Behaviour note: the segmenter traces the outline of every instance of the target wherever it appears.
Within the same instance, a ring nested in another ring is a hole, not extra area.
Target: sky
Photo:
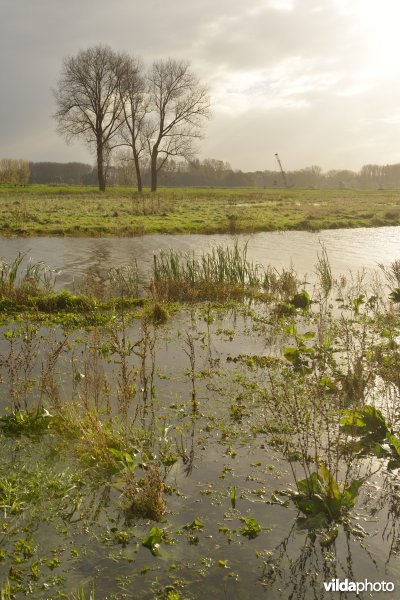
[[[94,162],[94,157],[80,140],[68,144],[57,134],[53,117],[55,106],[52,89],[56,87],[64,57],[99,43],[140,56],[148,65],[155,59],[170,57],[188,60],[201,81],[210,87],[212,118],[205,124],[204,138],[199,144],[199,158],[215,158],[229,162],[234,170],[276,170],[275,152],[279,154],[285,169],[293,170],[317,164],[325,171],[332,169],[360,169],[365,163],[391,164],[400,162],[400,2],[396,0],[195,0],[33,0],[0,0],[0,157],[21,158],[34,161],[71,161]]]

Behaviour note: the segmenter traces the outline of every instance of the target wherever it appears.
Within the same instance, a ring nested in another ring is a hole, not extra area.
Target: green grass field
[[[2,185],[0,189],[0,234],[35,236],[46,235],[101,236],[107,235],[126,236],[161,233],[230,233],[285,230],[303,230],[316,231],[322,229],[372,227],[391,225],[400,225],[400,190],[340,190],[266,189],[165,188],[154,194],[145,191],[142,196],[127,188],[111,188],[101,195],[95,187],[39,186],[14,187]]]

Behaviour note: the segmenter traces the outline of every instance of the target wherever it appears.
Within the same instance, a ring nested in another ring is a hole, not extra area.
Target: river
[[[127,238],[118,237],[88,238],[62,237],[0,238],[0,256],[8,261],[13,260],[20,251],[35,262],[42,261],[58,272],[57,287],[69,287],[89,271],[94,271],[100,274],[112,267],[137,262],[141,281],[145,283],[151,266],[153,253],[171,248],[183,251],[193,251],[198,254],[217,244],[232,245],[235,238],[227,233],[217,235],[157,235]],[[242,243],[248,242],[248,258],[265,266],[269,265],[279,268],[293,266],[300,275],[311,274],[323,244],[326,248],[334,275],[345,274],[350,270],[355,271],[362,269],[372,270],[380,263],[387,265],[400,257],[400,227],[381,227],[356,229],[326,230],[314,233],[300,231],[282,232],[267,232],[235,236]]]

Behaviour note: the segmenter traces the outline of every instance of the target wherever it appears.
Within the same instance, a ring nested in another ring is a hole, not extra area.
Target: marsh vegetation
[[[21,262],[21,256],[2,265],[0,285],[2,312],[0,351],[2,402],[0,422],[1,452],[0,482],[1,582],[3,598],[141,598],[258,597],[303,599],[324,597],[323,581],[339,578],[399,581],[397,554],[400,548],[398,498],[400,458],[399,371],[399,283],[397,263],[377,270],[373,276],[334,277],[325,248],[320,251],[311,285],[290,268],[278,270],[249,261],[245,245],[229,248],[220,246],[200,256],[174,252],[157,253],[146,294],[137,286],[136,265],[108,273],[100,285],[89,278],[75,291],[58,290],[45,265]]]

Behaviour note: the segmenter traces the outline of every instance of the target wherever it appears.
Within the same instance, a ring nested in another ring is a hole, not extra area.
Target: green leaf
[[[399,458],[400,456],[400,441],[394,434],[390,433],[387,435],[387,439],[390,445],[395,451],[397,454]]]
[[[232,508],[235,509],[236,501],[236,486],[233,486],[232,490],[230,494],[230,499]]]
[[[325,512],[325,506],[324,502],[322,498],[318,496],[311,497],[294,497],[293,500],[298,509],[306,515],[315,515],[321,512]]]
[[[109,448],[109,452],[116,458],[120,461],[125,463],[128,464],[133,464],[133,458],[127,453],[114,448]]]
[[[389,299],[390,297],[391,301],[396,303],[400,303],[400,288],[396,288],[389,294]]]
[[[326,482],[327,492],[328,497],[338,499],[340,499],[341,495],[340,491],[336,482],[333,476],[325,465],[321,464],[320,468],[322,476]]]
[[[169,455],[162,458],[161,461],[165,466],[170,466],[176,463],[177,461],[178,460],[176,455]]]
[[[343,499],[348,507],[353,507],[354,505],[360,489],[365,479],[361,478],[360,479],[356,479],[352,481],[350,485],[344,490],[343,495]]]
[[[330,546],[333,544],[336,539],[338,535],[338,529],[335,525],[334,527],[332,527],[327,531],[322,533],[320,539],[320,543],[321,547],[325,548]]]
[[[199,521],[200,520],[195,519],[191,524],[187,524],[183,526],[183,529],[190,531],[198,530],[202,530],[204,528],[204,524]]]
[[[142,540],[142,545],[150,550],[154,556],[155,555],[158,554],[158,549],[161,543],[163,534],[163,530],[157,527],[153,527],[150,531],[149,535]]]
[[[299,517],[297,520],[297,526],[299,530],[317,530],[326,528],[328,525],[328,517],[325,513],[321,512],[307,517]]]
[[[291,362],[295,362],[295,361],[299,360],[300,354],[299,350],[296,348],[290,347],[283,349],[283,353],[285,357],[285,358]]]
[[[306,496],[314,494],[318,494],[322,493],[322,485],[321,487],[322,478],[315,471],[311,476],[303,480],[297,482],[298,491]]]
[[[303,340],[306,340],[315,338],[315,332],[313,331],[308,331],[302,336]]]
[[[134,457],[128,453],[119,450],[114,448],[109,448],[110,453],[116,460],[123,469],[128,469],[132,471],[141,463],[139,459],[134,460]]]
[[[294,295],[290,302],[291,304],[297,308],[300,308],[306,311],[310,308],[311,301],[310,297],[307,291],[303,289],[300,293]]]
[[[359,310],[362,305],[365,304],[365,296],[363,293],[356,298],[354,298],[353,303],[353,309],[355,314],[357,315],[359,314]]]
[[[340,423],[344,428],[348,429],[350,434],[364,435],[371,434],[377,439],[382,439],[387,436],[388,426],[385,419],[380,410],[370,405],[367,405],[360,409],[342,411],[342,418],[340,419]]]
[[[240,519],[245,525],[239,530],[242,535],[247,537],[250,539],[255,539],[258,535],[261,530],[261,528],[257,520],[249,517],[241,517]]]

